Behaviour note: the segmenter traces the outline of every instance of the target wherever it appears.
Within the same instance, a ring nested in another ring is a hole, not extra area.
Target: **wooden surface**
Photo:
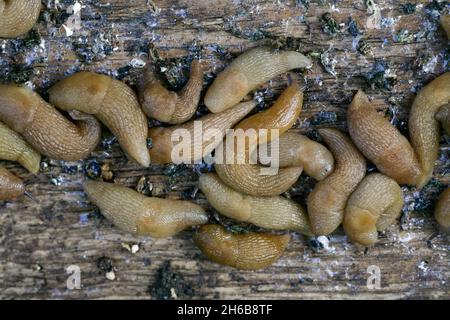
[[[0,40],[0,76],[7,78],[14,64],[26,64],[32,72],[26,80],[43,94],[52,83],[77,70],[84,69],[111,74],[133,84],[139,72],[139,59],[144,60],[149,43],[158,49],[165,74],[180,74],[180,58],[200,55],[208,73],[205,84],[239,52],[262,43],[276,44],[316,56],[313,69],[305,75],[295,72],[277,78],[259,90],[256,96],[262,107],[270,105],[289,81],[297,81],[304,87],[306,99],[304,109],[296,126],[299,131],[313,135],[313,128],[331,126],[345,129],[345,111],[356,89],[363,88],[401,129],[405,129],[405,122],[415,91],[448,68],[448,46],[443,32],[436,24],[437,11],[432,12],[424,8],[430,1],[415,1],[418,5],[416,13],[404,14],[400,1],[375,0],[381,9],[382,29],[370,28],[371,15],[363,1],[311,1],[307,10],[304,4],[309,1],[260,0],[154,0],[134,0],[82,1],[81,28],[68,38],[64,26],[71,15],[64,12],[75,1],[43,1],[44,9],[36,29],[43,38],[36,46],[27,46],[19,40]],[[157,240],[133,236],[120,232],[98,214],[82,192],[85,162],[67,164],[46,161],[45,171],[33,177],[17,164],[2,162],[6,167],[27,180],[29,190],[35,200],[23,197],[18,201],[0,203],[0,299],[30,298],[35,299],[125,298],[136,299],[157,298],[154,287],[164,262],[170,261],[172,270],[194,289],[187,298],[262,299],[277,299],[450,298],[449,238],[438,231],[432,216],[432,203],[443,186],[449,183],[448,139],[443,138],[441,153],[435,172],[436,179],[426,195],[406,188],[407,200],[402,221],[385,232],[375,247],[367,249],[350,244],[341,230],[330,237],[330,248],[315,250],[315,243],[295,234],[284,256],[270,268],[260,271],[239,271],[217,265],[206,260],[192,243],[189,230],[171,239]],[[191,198],[208,208],[204,195],[195,192],[197,168],[152,167],[143,169],[128,161],[115,143],[109,148],[100,146],[92,157],[102,164],[109,163],[117,182],[134,188],[143,175],[151,182],[153,195],[174,198]],[[389,68],[381,82],[388,85],[395,75],[395,85],[391,88],[371,88],[367,79],[376,61],[384,61]],[[347,29],[349,16],[356,21],[361,32],[360,38],[370,45],[372,51],[364,55],[357,51],[357,42]],[[66,268],[75,264],[81,268],[81,290],[68,290]],[[345,25],[335,36],[324,32],[321,16],[329,11],[336,21]],[[288,194],[303,203],[312,181],[304,176]],[[371,290],[367,286],[367,267],[377,265],[381,271],[381,289]],[[320,55],[335,60],[335,77],[323,68]],[[398,37],[402,29],[414,34],[426,30],[416,38]],[[139,244],[140,251],[133,254],[123,244]],[[104,273],[113,267],[116,279],[109,281]],[[182,85],[184,77],[172,79],[171,84]],[[100,261],[110,261],[112,266],[105,267]],[[175,288],[173,296],[183,296]]]

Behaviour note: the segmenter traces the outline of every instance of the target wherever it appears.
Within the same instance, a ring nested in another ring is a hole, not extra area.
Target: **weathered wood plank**
[[[52,84],[66,75],[80,69],[99,71],[119,77],[132,84],[139,72],[133,69],[123,72],[133,59],[145,59],[146,48],[151,43],[158,49],[162,59],[190,56],[200,53],[208,73],[207,82],[241,51],[263,43],[285,43],[285,37],[293,37],[295,43],[287,46],[305,53],[327,53],[334,62],[336,77],[326,72],[317,57],[314,68],[306,75],[295,72],[278,77],[257,91],[263,106],[270,105],[290,80],[298,81],[304,86],[306,98],[304,110],[296,127],[302,133],[321,126],[345,127],[345,111],[356,89],[364,88],[382,110],[394,110],[395,123],[403,128],[415,91],[448,68],[447,41],[425,7],[430,1],[415,1],[419,6],[415,13],[406,15],[400,7],[406,1],[378,0],[384,28],[371,30],[365,26],[370,15],[363,1],[311,1],[308,10],[302,4],[310,1],[258,0],[212,0],[208,1],[176,0],[155,0],[156,9],[146,0],[83,1],[81,29],[68,38],[63,26],[69,17],[64,11],[76,1],[44,1],[46,8],[36,29],[42,36],[41,46],[27,47],[16,40],[0,40],[0,76],[7,77],[13,64],[29,63],[35,72],[26,79],[42,93]],[[1,163],[28,181],[30,191],[36,202],[26,198],[0,204],[0,298],[132,298],[156,298],[148,289],[157,279],[159,270],[165,261],[170,261],[175,272],[182,274],[195,291],[193,298],[247,299],[252,298],[304,299],[414,298],[450,298],[449,241],[445,235],[438,233],[429,208],[405,215],[401,225],[392,226],[383,236],[379,244],[368,250],[348,243],[341,231],[332,236],[329,249],[316,252],[306,239],[297,235],[283,257],[273,267],[257,272],[237,271],[208,262],[193,245],[189,231],[170,239],[156,240],[123,234],[101,218],[82,192],[84,162],[76,163],[75,173],[66,173],[68,164],[54,162],[35,178],[14,163]],[[153,187],[153,195],[177,198],[189,196],[196,185],[196,173],[190,167],[170,174],[167,168],[154,166],[143,169],[128,161],[115,143],[110,150],[100,147],[92,157],[101,164],[109,162],[116,181],[134,188],[142,176],[147,176]],[[371,89],[366,79],[378,60],[385,61],[396,82],[391,90]],[[441,185],[449,183],[448,141],[443,139],[442,154],[434,176]],[[347,30],[349,17],[355,20],[362,33],[361,38],[370,45],[372,51],[364,56],[357,51],[357,43]],[[338,23],[345,23],[343,30],[334,36],[324,33],[321,15],[329,11]],[[81,268],[81,290],[69,290],[66,285],[67,275],[65,269],[72,264]],[[378,265],[381,270],[381,289],[367,289],[367,266]],[[402,29],[414,33],[426,30],[430,33],[406,44],[393,41]],[[115,268],[116,280],[109,281],[97,263],[104,256],[108,257]],[[303,177],[289,194],[303,203],[310,181]],[[121,246],[125,243],[139,243],[140,250],[133,255]],[[210,209],[202,193],[197,193],[193,200]],[[413,198],[411,205],[419,205],[421,199]],[[173,65],[167,64],[169,75]],[[19,50],[12,48],[19,42]]]

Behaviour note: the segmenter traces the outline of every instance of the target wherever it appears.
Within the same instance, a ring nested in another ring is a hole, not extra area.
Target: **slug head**
[[[13,130],[19,133],[23,132],[34,118],[34,114],[36,111],[36,99],[39,98],[34,92],[26,88],[13,85],[0,85],[0,120],[10,127]]]
[[[204,99],[205,104],[211,112],[218,113],[226,109],[239,103],[247,94],[249,90],[248,83],[246,76],[239,69],[230,68],[219,74],[208,90]]]
[[[25,186],[22,180],[17,177],[6,169],[0,166],[0,200],[11,200],[17,198],[25,193]]]
[[[70,111],[68,110],[75,109],[90,114],[96,114],[100,109],[110,86],[112,81],[112,78],[106,76],[89,72],[78,72],[60,81],[49,89],[50,99],[50,103],[63,110]]]

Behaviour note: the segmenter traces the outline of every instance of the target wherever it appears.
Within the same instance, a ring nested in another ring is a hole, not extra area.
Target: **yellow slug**
[[[96,147],[100,141],[101,129],[100,125],[96,119],[92,116],[75,111],[68,112],[72,118],[79,121],[75,124],[67,119],[52,106],[46,102],[37,94],[26,88],[13,85],[0,85],[0,121],[3,121],[10,128],[18,133],[41,154],[56,160],[77,161],[86,158]]]
[[[217,263],[239,269],[248,270],[254,270],[267,268],[280,258],[288,245],[290,238],[289,234],[281,235],[277,235],[269,233],[254,233],[236,234],[226,231],[222,226],[216,225],[204,225],[194,234],[193,238],[195,243],[207,258]]]
[[[345,211],[345,215],[343,223],[344,229],[351,240],[366,246],[376,243],[378,236],[378,231],[382,231],[392,225],[399,216],[404,203],[403,193],[397,182],[390,178],[380,173],[375,173],[366,176],[358,186],[349,199]]]
[[[12,130],[4,124],[0,122],[0,159],[12,161],[16,161],[32,173],[37,174],[40,168],[40,164],[41,156],[18,134]]]
[[[308,235],[312,235],[309,224],[309,218],[304,208],[299,204],[293,201],[280,196],[264,197],[258,197],[242,194],[232,189],[222,182],[216,174],[202,174],[199,179],[199,187],[210,203],[217,211],[226,216],[237,220],[250,223],[263,228],[275,230],[287,230],[296,231]]]
[[[12,200],[24,194],[25,192],[25,186],[22,180],[17,177],[6,169],[0,166],[0,201],[5,200]]]
[[[191,66],[191,72],[189,81],[181,91],[177,93],[167,90],[156,77],[153,70],[154,66],[149,64],[146,68],[144,75],[138,86],[139,99],[144,112],[148,116],[159,121],[171,124],[180,124],[185,122],[192,118],[196,111],[198,106],[203,85],[203,70],[200,63],[195,59]]]
[[[41,8],[41,0],[0,0],[0,38],[13,38],[27,33],[33,27],[37,20],[38,20]]]
[[[148,129],[147,120],[140,106],[136,95],[130,87],[123,83],[107,76],[89,72],[79,72],[57,83],[49,90],[50,96],[50,102],[60,109],[65,111],[74,110],[78,110],[88,114],[93,115],[109,128],[118,140],[125,153],[142,166],[148,167],[150,163],[150,159],[147,148],[147,137]]]
[[[292,69],[304,68],[308,68],[312,66],[312,62],[302,54],[294,51],[276,51],[266,47],[259,47],[250,50],[241,55],[237,58],[222,72],[217,77],[206,93],[205,99],[205,103],[211,112],[215,113],[220,112],[238,103],[251,91],[255,89],[260,85],[275,77]]]
[[[138,235],[147,235],[156,238],[170,237],[187,228],[196,225],[204,224],[208,221],[208,217],[204,210],[199,206],[193,203],[186,201],[147,197],[131,189],[111,183],[88,181],[84,188],[89,198],[100,210],[102,214],[121,230]]]
[[[447,188],[440,196],[437,202],[434,215],[435,215],[435,218],[444,231],[450,231],[450,188],[447,187]]]
[[[366,173],[366,163],[365,159],[347,135],[335,129],[319,129],[319,134],[323,137],[333,154],[336,162],[335,169],[327,178],[317,183],[314,189],[309,195],[307,201],[307,207],[313,233],[317,235],[327,235],[336,230],[343,220],[345,207],[348,199],[357,186],[364,177]]]

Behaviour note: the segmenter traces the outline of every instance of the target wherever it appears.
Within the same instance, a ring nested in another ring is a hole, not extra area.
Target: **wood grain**
[[[34,177],[14,163],[0,162],[25,180],[35,201],[27,198],[0,204],[0,299],[142,299],[155,298],[148,289],[155,281],[158,270],[166,260],[196,290],[193,298],[252,299],[373,299],[450,298],[449,237],[438,232],[430,208],[405,214],[401,227],[397,224],[382,235],[380,243],[368,250],[348,243],[341,230],[331,237],[329,249],[316,252],[306,239],[296,235],[284,256],[273,266],[261,272],[238,271],[207,261],[191,242],[191,233],[187,231],[173,238],[161,240],[131,236],[120,232],[99,216],[82,191],[85,163],[74,163],[76,173],[64,173],[69,165],[52,161],[46,170]],[[345,129],[345,111],[355,91],[363,87],[382,110],[395,110],[396,123],[401,126],[406,119],[415,91],[444,71],[447,45],[443,31],[439,29],[431,32],[428,39],[406,43],[395,42],[394,37],[403,29],[415,33],[437,24],[424,7],[429,1],[415,1],[419,6],[416,13],[406,15],[399,6],[406,1],[378,0],[385,27],[381,29],[365,28],[369,15],[363,1],[311,1],[308,11],[301,1],[267,0],[154,0],[157,10],[146,0],[83,1],[81,29],[68,38],[64,27],[70,14],[63,13],[74,1],[54,1],[48,0],[36,29],[42,37],[41,47],[21,48],[16,56],[13,46],[19,40],[0,40],[0,61],[4,67],[21,61],[30,61],[34,72],[29,81],[42,93],[51,85],[68,74],[81,69],[101,72],[115,76],[135,59],[144,59],[147,46],[152,43],[158,49],[162,59],[191,56],[199,52],[208,73],[206,84],[236,55],[246,49],[264,43],[283,42],[285,37],[292,37],[296,48],[305,53],[328,51],[336,61],[336,77],[326,72],[318,59],[310,72],[305,75],[295,72],[278,77],[257,91],[263,107],[271,104],[289,81],[298,81],[305,89],[305,107],[295,128],[304,133],[319,127],[337,127]],[[101,164],[110,163],[116,182],[135,187],[142,176],[149,177],[155,195],[176,198],[184,197],[195,189],[197,176],[192,168],[186,168],[176,175],[169,175],[167,168],[155,166],[143,169],[127,160],[115,142],[110,150],[101,147],[91,156]],[[329,11],[338,23],[348,23],[349,16],[354,19],[363,33],[360,37],[371,46],[373,52],[365,56],[353,49],[354,39],[345,28],[335,36],[323,32],[321,16]],[[386,61],[397,82],[391,90],[371,89],[366,79],[375,62]],[[443,139],[441,154],[434,176],[441,186],[449,184],[448,140]],[[77,264],[81,270],[81,290],[68,290],[66,267]],[[381,289],[371,290],[367,288],[367,267],[377,265],[381,271]],[[110,258],[114,266],[116,279],[110,282],[96,263],[103,256]],[[289,194],[303,202],[309,179],[302,178]],[[139,243],[140,250],[133,254],[123,248],[122,243]],[[436,67],[424,69],[417,59],[422,55]],[[210,209],[203,195],[198,193],[194,200]],[[139,73],[126,74],[125,80],[132,84]],[[80,59],[86,51],[91,55],[88,59]],[[0,76],[6,76],[7,69],[0,71]],[[262,32],[266,38],[256,40]]]

